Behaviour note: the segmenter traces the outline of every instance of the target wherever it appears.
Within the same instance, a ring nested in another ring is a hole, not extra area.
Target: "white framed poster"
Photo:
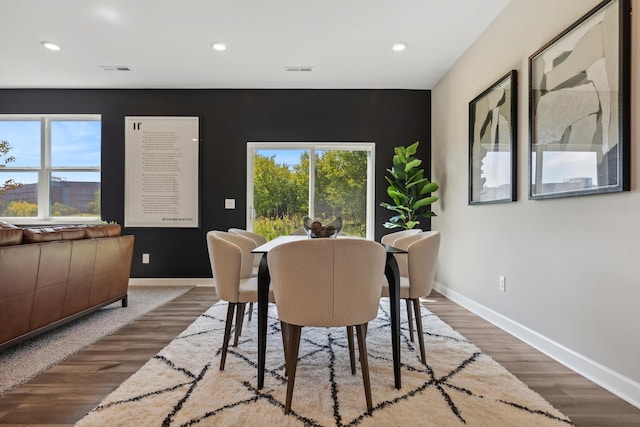
[[[199,117],[143,117],[131,116],[125,118],[125,227],[154,227],[199,228]]]

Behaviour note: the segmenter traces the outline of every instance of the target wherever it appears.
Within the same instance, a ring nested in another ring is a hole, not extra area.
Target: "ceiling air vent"
[[[129,71],[132,69],[128,66],[99,66],[105,71]]]
[[[313,67],[309,66],[300,66],[296,67],[285,67],[285,70],[289,72],[311,72],[313,69]]]

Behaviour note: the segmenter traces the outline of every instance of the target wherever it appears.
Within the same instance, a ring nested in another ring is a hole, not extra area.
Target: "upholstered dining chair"
[[[384,235],[381,239],[381,243],[386,245],[393,246],[394,241],[400,238],[421,233],[423,231],[420,229],[408,229],[394,232]]]
[[[426,231],[428,232],[414,233],[394,240],[392,246],[408,251],[406,255],[396,254],[400,276],[400,298],[405,299],[407,303],[408,322],[411,342],[413,340],[413,321],[411,313],[411,304],[413,308],[422,362],[426,364],[424,340],[419,298],[430,295],[433,286],[435,271],[441,236],[439,231]],[[388,284],[384,283],[382,290],[382,297],[389,297]]]
[[[249,231],[244,229],[236,228],[230,228],[227,230],[231,233],[237,234],[251,239],[256,243],[256,247],[266,243],[267,239],[260,234]],[[259,265],[263,254],[254,254],[254,262],[252,274],[256,277],[258,273]],[[252,318],[253,308],[253,302],[249,302],[248,319],[250,322]]]
[[[235,330],[234,347],[238,345],[238,340],[241,333],[245,307],[247,302],[257,302],[257,277],[253,276],[254,255],[251,251],[256,247],[256,243],[251,239],[240,235],[222,231],[213,230],[208,232],[206,236],[209,256],[217,294],[221,299],[228,302],[228,306],[220,365],[220,370],[224,370],[233,319],[235,311]],[[273,302],[273,293],[270,291],[270,301]]]
[[[327,238],[296,241],[277,246],[269,251],[269,268],[278,314],[282,324],[287,378],[287,391],[285,413],[290,413],[298,359],[301,330],[303,326],[328,327],[355,326],[368,412],[372,410],[372,404],[366,343],[366,326],[377,315],[386,259],[386,253],[382,245],[372,241],[361,239],[331,239]]]
[[[229,228],[228,232],[246,237],[252,239],[256,243],[256,247],[266,243],[267,239],[260,234],[249,231],[244,229],[236,228]],[[262,254],[254,254],[254,274],[257,274],[257,270],[259,266]]]

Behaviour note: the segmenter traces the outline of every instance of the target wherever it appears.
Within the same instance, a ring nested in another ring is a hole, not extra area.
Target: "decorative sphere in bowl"
[[[322,226],[322,223],[316,220],[315,221],[308,217],[305,217],[303,223],[305,231],[310,238],[319,238],[336,237],[340,231],[342,227],[342,222],[341,217],[338,217],[333,221],[327,225]]]

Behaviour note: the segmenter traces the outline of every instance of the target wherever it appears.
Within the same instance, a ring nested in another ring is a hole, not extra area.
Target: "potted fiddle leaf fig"
[[[437,201],[439,197],[430,195],[439,188],[437,183],[431,181],[424,176],[424,169],[419,168],[423,161],[414,157],[417,151],[419,141],[407,147],[401,146],[394,148],[393,167],[387,170],[388,174],[385,178],[389,184],[387,192],[394,204],[384,202],[379,205],[397,213],[385,223],[384,227],[391,229],[395,228],[412,229],[420,225],[421,218],[429,218],[437,215],[430,208],[431,204]]]

